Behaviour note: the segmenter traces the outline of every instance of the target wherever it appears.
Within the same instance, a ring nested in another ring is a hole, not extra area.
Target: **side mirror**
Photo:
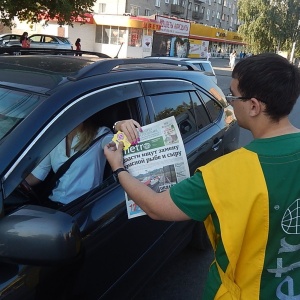
[[[3,217],[0,221],[0,261],[24,264],[45,265],[49,265],[67,263],[78,257],[82,247],[79,227],[71,216],[65,213],[58,211],[49,208],[31,205],[27,205],[9,215]]]

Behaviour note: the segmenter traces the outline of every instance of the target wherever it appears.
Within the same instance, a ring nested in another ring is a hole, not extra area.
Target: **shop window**
[[[99,43],[108,44],[120,45],[121,43],[125,42],[126,34],[126,29],[125,27],[121,27],[104,25],[100,25],[96,26],[96,35],[95,42]]]
[[[132,28],[130,28],[129,33],[128,46],[135,47],[141,47],[142,45],[142,41],[141,43],[142,37],[142,29]]]

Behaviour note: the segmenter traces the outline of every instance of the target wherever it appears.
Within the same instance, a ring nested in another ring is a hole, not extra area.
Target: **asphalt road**
[[[203,251],[198,251],[187,247],[185,250],[162,268],[146,286],[140,294],[133,300],[206,300],[201,298],[201,296],[206,279],[209,266],[213,259],[213,254],[211,250]],[[225,94],[229,93],[229,89],[231,78],[231,72],[228,66],[228,59],[224,59],[212,58],[211,61],[216,73],[218,80],[218,84]],[[299,98],[290,116],[290,120],[296,127],[300,128],[300,100]],[[248,143],[253,139],[251,134],[248,130],[241,129],[239,143],[241,147]]]

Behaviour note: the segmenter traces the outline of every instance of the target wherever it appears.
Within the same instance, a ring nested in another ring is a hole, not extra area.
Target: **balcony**
[[[184,14],[185,9],[183,9],[185,8],[179,5],[173,4],[171,4],[171,13],[174,14],[179,14],[177,15],[182,14]]]
[[[204,13],[200,13],[199,11],[193,11],[192,14],[192,18],[196,20],[203,20],[204,16]]]

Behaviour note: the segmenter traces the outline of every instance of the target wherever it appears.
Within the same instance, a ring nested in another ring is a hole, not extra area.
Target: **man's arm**
[[[128,172],[122,171],[124,172],[120,172],[118,176],[120,183],[131,199],[138,205],[153,219],[159,220],[174,221],[180,221],[189,220],[190,218],[176,206],[171,198],[170,194],[168,190],[161,193],[157,193],[147,186],[132,176]],[[124,167],[123,162],[123,156],[122,143],[120,143],[118,149],[112,144],[106,145],[104,152],[107,159],[111,166],[113,171]]]

